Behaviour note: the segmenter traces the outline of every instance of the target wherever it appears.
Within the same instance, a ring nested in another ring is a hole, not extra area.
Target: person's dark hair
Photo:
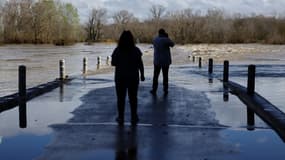
[[[123,51],[128,51],[132,50],[135,46],[134,38],[131,32],[127,30],[128,31],[123,31],[119,39],[118,44],[118,48]]]
[[[160,29],[159,29],[158,33],[160,37],[168,37],[168,33],[166,33],[166,31],[162,28]]]

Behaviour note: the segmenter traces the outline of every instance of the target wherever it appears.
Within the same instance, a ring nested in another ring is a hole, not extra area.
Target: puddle
[[[248,159],[269,160],[267,159],[281,160],[283,159],[285,155],[284,150],[285,145],[283,141],[281,141],[277,134],[273,131],[270,129],[259,129],[252,131],[248,131],[244,129],[241,129],[235,130],[228,129],[226,130],[221,131],[221,136],[224,138],[226,143],[234,144],[236,146],[237,152],[233,157],[224,156],[223,159],[238,159],[236,160],[243,159]]]
[[[44,146],[50,142],[51,138],[51,134],[40,136],[35,135],[31,134],[23,134],[18,136],[12,137],[2,137],[2,140],[0,144],[0,151],[1,159],[10,160],[30,160],[34,159],[43,152]]]

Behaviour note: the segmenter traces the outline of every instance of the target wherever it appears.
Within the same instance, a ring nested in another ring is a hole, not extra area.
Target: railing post
[[[209,64],[208,69],[208,73],[211,74],[213,73],[213,59],[211,58],[210,57],[209,62],[208,66]]]
[[[229,76],[229,61],[225,60],[227,61],[224,61],[224,65],[223,78],[223,82],[228,82]]]
[[[255,89],[255,74],[256,66],[254,65],[249,65],[248,68],[248,73],[247,90],[247,94],[251,96],[254,95]],[[248,129],[250,130],[254,130],[255,121],[254,116],[254,111],[248,107],[247,108],[247,117]]]
[[[199,68],[203,67],[202,66],[202,59],[203,58],[199,57]]]
[[[87,74],[87,58],[85,56],[83,59],[83,73],[84,75]]]
[[[248,95],[253,95],[255,91],[255,67],[256,69],[255,65],[249,65],[248,68],[248,76],[247,87],[247,91]]]
[[[223,87],[224,88],[223,95],[223,100],[224,102],[228,102],[229,100],[229,90],[228,86],[224,84]]]
[[[27,124],[26,106],[26,99],[27,101],[26,94],[26,67],[22,65],[20,66],[19,67],[18,83],[19,95],[19,124],[20,128],[26,128]]]
[[[254,130],[255,120],[254,115],[254,111],[252,111],[252,108],[251,110],[248,106],[247,109],[247,125],[248,125],[247,129],[250,130]]]
[[[63,59],[59,61],[59,70],[60,74],[59,72],[59,78],[60,80],[64,80],[65,78],[65,62]]]

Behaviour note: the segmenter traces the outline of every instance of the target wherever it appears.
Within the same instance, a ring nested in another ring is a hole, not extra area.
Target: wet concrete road
[[[55,138],[48,147],[44,155],[42,155],[42,159],[72,159],[85,158],[89,156],[93,157],[95,155],[89,155],[85,153],[97,151],[98,153],[102,152],[102,157],[106,157],[111,156],[123,159],[163,159],[183,159],[186,157],[193,157],[190,159],[195,159],[215,157],[233,152],[235,148],[229,144],[224,145],[218,132],[226,127],[221,125],[215,118],[215,113],[209,110],[210,104],[208,99],[205,94],[173,85],[171,85],[169,95],[163,97],[163,93],[159,92],[157,97],[152,96],[149,92],[151,84],[147,82],[142,84],[139,91],[139,112],[140,121],[137,127],[132,127],[129,122],[130,120],[129,105],[126,106],[126,122],[124,127],[120,127],[114,122],[117,113],[116,108],[116,98],[114,86],[91,90],[88,94],[84,95],[81,99],[83,103],[71,113],[75,115],[65,124],[56,124],[51,126],[55,132]]]
[[[62,89],[54,90],[56,94],[60,93],[58,98],[61,102],[52,104],[60,106],[65,101],[71,102],[73,101],[78,102],[78,98],[73,95],[77,92],[81,94],[80,98],[81,104],[72,111],[72,116],[67,122],[61,123],[54,123],[50,125],[53,131],[53,137],[49,143],[45,147],[43,151],[36,159],[45,160],[56,160],[60,159],[65,160],[87,160],[91,159],[110,160],[158,160],[189,159],[193,160],[228,159],[252,159],[250,158],[266,159],[270,158],[277,159],[282,159],[285,155],[282,150],[285,146],[274,132],[265,124],[259,119],[255,120],[257,129],[253,132],[246,131],[245,107],[236,97],[229,95],[229,102],[223,102],[223,90],[222,85],[217,79],[210,83],[207,77],[191,74],[191,66],[176,66],[171,69],[170,87],[168,96],[163,96],[161,84],[156,98],[149,93],[151,86],[152,68],[146,68],[146,81],[140,84],[138,99],[139,106],[138,111],[140,122],[136,127],[132,127],[129,122],[130,121],[129,104],[126,105],[125,122],[124,127],[119,127],[115,121],[115,117],[117,116],[115,91],[113,79],[113,74],[103,74],[80,79],[76,79]]]

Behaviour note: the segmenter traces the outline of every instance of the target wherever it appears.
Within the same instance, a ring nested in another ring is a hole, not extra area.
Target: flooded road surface
[[[130,114],[129,105],[126,106],[126,120],[125,127],[118,127],[115,121],[116,113],[116,101],[115,90],[112,73],[92,76],[85,78],[78,78],[64,86],[33,100],[28,103],[28,127],[24,129],[18,129],[18,109],[6,111],[0,114],[0,134],[2,138],[0,154],[7,159],[34,159],[41,160],[50,159],[77,160],[100,159],[110,160],[121,159],[135,159],[139,160],[160,159],[168,160],[177,159],[225,159],[256,159],[265,160],[269,158],[280,160],[285,156],[283,150],[285,145],[277,134],[260,119],[256,116],[255,130],[247,131],[246,107],[236,96],[229,94],[225,102],[222,83],[215,79],[210,83],[207,77],[194,73],[200,70],[192,65],[174,65],[170,71],[171,78],[170,91],[167,97],[163,96],[162,85],[159,86],[157,97],[153,97],[149,92],[151,85],[152,67],[146,67],[146,81],[141,83],[138,98],[139,106],[138,111],[140,118],[138,126],[134,128],[130,126]]]
[[[19,117],[18,108],[0,113],[0,151],[1,159],[64,159],[71,160],[104,159],[108,160],[117,159],[135,159],[139,160],[160,159],[215,159],[258,159],[262,160],[271,159],[282,160],[284,156],[284,143],[281,139],[269,126],[255,115],[255,130],[247,130],[246,107],[236,96],[229,94],[225,95],[222,83],[217,79],[222,77],[222,58],[215,60],[219,51],[231,52],[236,53],[228,57],[230,61],[230,80],[246,85],[247,64],[257,64],[256,91],[284,111],[285,95],[283,56],[284,46],[274,46],[252,45],[213,45],[211,50],[206,52],[201,50],[212,45],[194,45],[200,49],[187,46],[179,46],[173,49],[173,64],[170,70],[170,92],[167,98],[162,96],[162,89],[160,84],[158,96],[155,100],[149,93],[152,77],[152,50],[149,45],[142,45],[146,67],[146,81],[141,84],[139,94],[139,113],[141,121],[135,130],[129,124],[129,107],[126,105],[126,124],[125,128],[119,128],[114,120],[116,116],[116,101],[113,77],[113,73],[99,74],[84,78],[78,77],[73,81],[61,88],[34,99],[27,104],[28,127],[24,129],[19,129]],[[89,68],[96,70],[96,59],[98,55],[109,56],[115,45],[97,44],[93,46],[78,45],[66,47],[42,46],[22,46],[10,46],[11,56],[1,54],[1,68],[7,68],[1,71],[1,83],[11,84],[13,74],[17,75],[17,65],[24,63],[30,66],[30,71],[40,76],[31,80],[30,86],[53,79],[58,76],[58,59],[66,58],[67,67],[69,73],[79,74],[82,67],[82,60],[85,55],[90,59]],[[210,80],[207,73],[207,54],[212,51],[214,59],[214,79]],[[189,60],[188,55],[199,54],[204,58],[203,68],[199,69],[196,64]],[[245,56],[234,57],[238,53],[233,49],[240,47]],[[9,87],[3,93],[9,93],[15,91]],[[48,51],[52,55],[44,54],[40,54]],[[40,65],[44,70],[35,68]],[[253,55],[246,51],[255,51]],[[265,52],[272,53],[269,57]],[[23,53],[19,57],[16,53]],[[33,56],[27,56],[32,52]],[[95,52],[101,50],[105,52]],[[43,65],[45,60],[47,65]],[[49,76],[46,72],[54,76]]]
[[[223,61],[228,59],[230,64],[229,71],[229,80],[236,82],[244,86],[248,85],[247,84],[247,79],[248,65],[252,64],[256,65],[256,75],[255,90],[261,95],[267,99],[276,106],[284,112],[285,112],[285,101],[283,97],[285,94],[285,45],[272,45],[250,44],[230,44],[212,45],[203,44],[199,45],[191,45],[181,46],[181,50],[182,49],[190,54],[189,55],[196,57],[196,61],[194,64],[198,67],[198,57],[202,57],[202,61],[203,67],[198,72],[193,71],[198,74],[202,74],[207,76],[208,72],[208,59],[213,58],[214,62],[213,77],[217,78],[222,79],[223,75]],[[190,57],[189,62],[193,63],[192,61],[192,57]]]

